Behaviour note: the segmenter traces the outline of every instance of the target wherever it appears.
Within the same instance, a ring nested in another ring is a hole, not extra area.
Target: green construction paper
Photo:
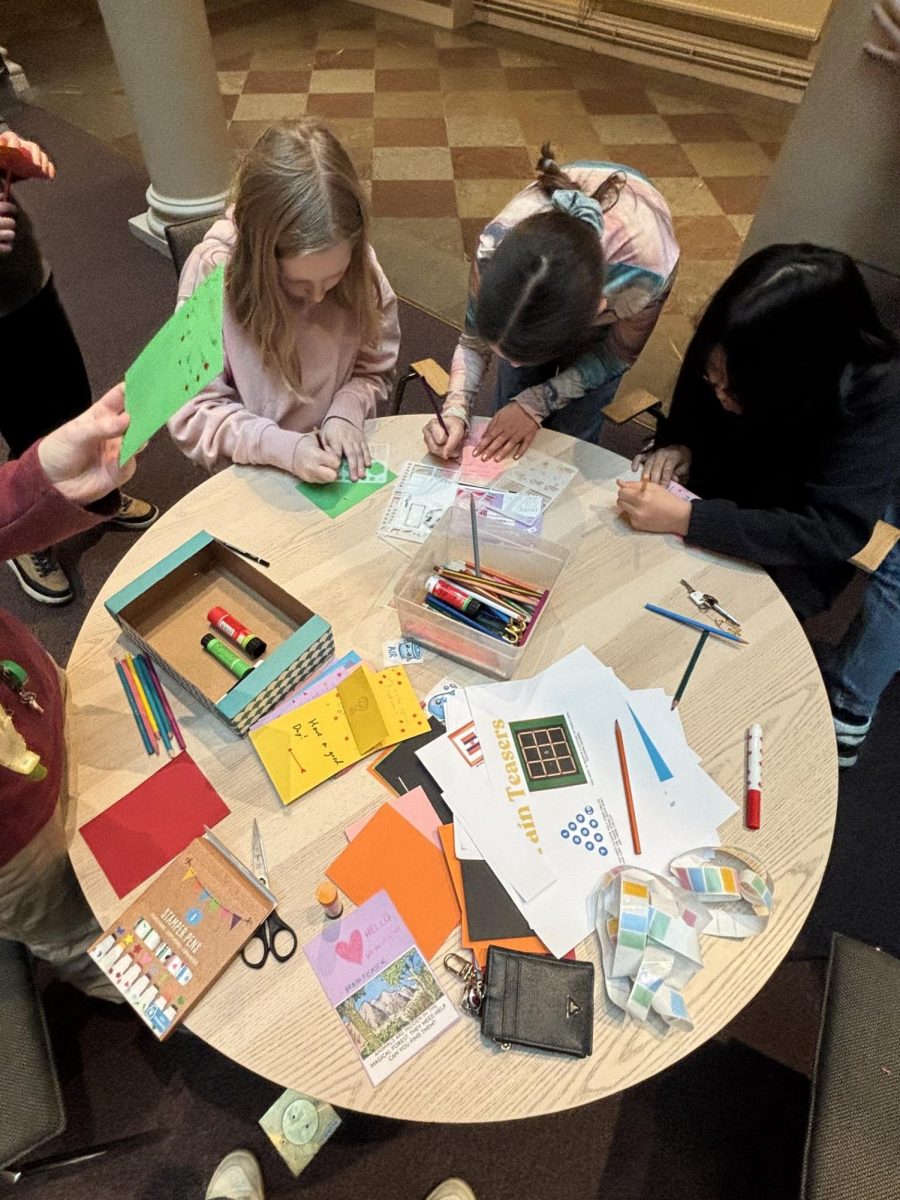
[[[132,419],[121,442],[120,461],[122,465],[175,414],[223,370],[222,323],[224,266],[219,266],[207,277],[150,341],[127,371],[125,377],[125,406]]]
[[[396,479],[396,475],[388,469],[385,473],[383,464],[374,461],[368,469],[367,474],[374,473],[377,477],[373,482],[365,478],[355,482],[338,480],[332,483],[323,485],[300,482],[296,485],[297,490],[329,517],[336,518]]]

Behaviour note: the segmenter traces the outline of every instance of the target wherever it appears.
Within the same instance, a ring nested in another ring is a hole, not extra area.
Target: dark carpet
[[[197,1200],[218,1158],[239,1144],[256,1150],[262,1162],[270,1198],[306,1194],[313,1200],[422,1197],[440,1178],[456,1173],[470,1180],[482,1200],[603,1198],[607,1200],[669,1200],[689,1192],[698,1200],[796,1197],[821,988],[823,955],[833,928],[900,951],[900,923],[894,887],[894,849],[900,842],[900,761],[895,751],[900,692],[896,683],[884,703],[858,768],[842,779],[840,818],[829,871],[817,905],[790,959],[722,1036],[658,1077],[617,1097],[553,1117],[498,1125],[442,1126],[393,1122],[345,1113],[343,1128],[296,1183],[256,1124],[280,1089],[228,1061],[185,1032],[159,1047],[130,1014],[86,998],[45,976],[44,995],[69,1117],[67,1133],[41,1152],[50,1153],[147,1130],[152,1139],[76,1172],[42,1176],[28,1185],[30,1194],[56,1200],[79,1188],[94,1199]],[[23,192],[83,349],[96,394],[116,380],[171,309],[175,282],[170,264],[134,239],[124,222],[144,207],[145,178],[124,158],[44,112],[26,108],[17,130],[42,142],[57,161],[60,176],[52,186],[30,185]],[[0,601],[27,621],[59,659],[64,662],[88,606],[103,580],[132,542],[125,533],[102,532],[67,542],[60,555],[79,580],[79,599],[69,608],[52,612],[27,601],[8,575],[0,579]],[[163,433],[146,450],[132,490],[168,508],[202,477],[175,451]],[[411,305],[403,304],[401,363],[429,356],[447,363],[457,335],[452,328]],[[607,445],[631,453],[642,433],[633,426],[607,430]],[[410,388],[408,410],[426,410]]]

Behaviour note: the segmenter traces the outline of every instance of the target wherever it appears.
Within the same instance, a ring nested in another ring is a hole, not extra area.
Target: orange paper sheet
[[[461,867],[454,848],[454,832],[452,823],[440,826],[438,833],[444,849],[446,862],[459,905],[461,916],[462,946],[472,951],[481,969],[485,969],[488,947],[491,945],[525,952],[549,954],[547,947],[536,937],[474,941],[469,938],[462,881]]]
[[[326,875],[358,906],[381,890],[386,890],[425,958],[431,959],[460,920],[460,911],[444,857],[436,847],[388,804],[384,804],[347,847],[328,867]]]

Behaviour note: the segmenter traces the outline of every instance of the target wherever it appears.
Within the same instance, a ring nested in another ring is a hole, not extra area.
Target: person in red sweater
[[[26,703],[21,693],[0,675],[0,937],[24,942],[35,956],[52,963],[58,974],[89,994],[120,999],[84,952],[100,930],[83,896],[68,858],[64,828],[66,795],[65,676],[24,625],[0,609],[0,664],[11,661],[28,674],[27,688],[43,712]],[[130,420],[124,410],[124,389],[121,383],[79,416],[46,435],[16,460],[0,465],[0,561],[86,530],[106,519],[119,506],[118,488],[134,474],[135,459],[119,467],[120,440]]]

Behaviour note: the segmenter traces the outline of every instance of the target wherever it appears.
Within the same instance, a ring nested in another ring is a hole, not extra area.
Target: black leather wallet
[[[551,957],[505,949],[493,945],[488,948],[483,997],[480,1010],[482,1034],[502,1045],[520,1045],[582,1057],[592,1053],[594,968],[591,962],[555,959]]]

